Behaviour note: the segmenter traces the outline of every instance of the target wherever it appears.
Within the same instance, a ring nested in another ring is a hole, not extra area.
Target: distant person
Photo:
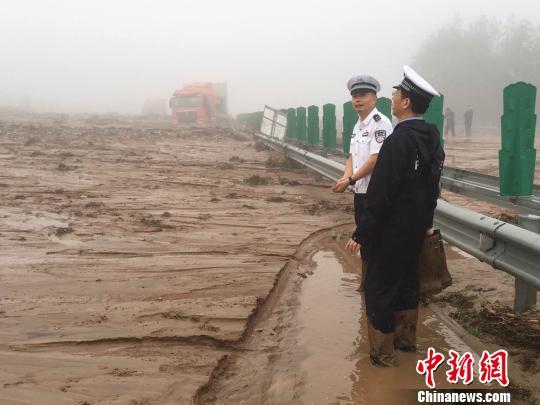
[[[453,110],[448,107],[447,106],[446,111],[444,116],[446,120],[445,135],[445,139],[448,134],[449,131],[451,131],[453,139],[454,137],[455,139],[455,114]]]
[[[420,295],[420,255],[425,236],[432,234],[433,216],[439,194],[439,184],[444,157],[437,127],[425,121],[422,116],[427,110],[432,99],[439,94],[428,82],[408,66],[404,66],[404,80],[395,87],[392,99],[392,113],[399,121],[392,134],[382,145],[367,191],[366,212],[362,217],[348,250],[354,252],[361,248],[367,248],[369,257],[364,296],[367,316],[371,363],[378,366],[395,366],[395,349],[403,351],[416,351],[416,333]]]
[[[342,178],[337,181],[332,190],[338,193],[344,192],[350,185],[353,189],[354,193],[355,222],[357,226],[366,212],[366,194],[373,169],[376,163],[378,154],[385,140],[393,131],[392,125],[389,119],[378,111],[376,107],[377,99],[377,93],[380,89],[380,84],[374,77],[367,75],[360,75],[352,78],[348,81],[347,86],[352,98],[352,105],[359,118],[353,129],[350,140],[350,153],[345,165],[345,169]],[[363,281],[366,275],[368,257],[362,248],[361,252],[362,262],[362,280],[359,291],[363,290]],[[355,244],[353,235],[347,245]]]
[[[472,108],[468,105],[467,109],[464,114],[464,119],[466,135],[467,137],[471,137],[471,132],[473,116],[473,112]]]

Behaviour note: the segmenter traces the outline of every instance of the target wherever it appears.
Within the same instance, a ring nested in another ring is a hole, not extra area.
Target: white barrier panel
[[[272,108],[268,106],[265,106],[264,109],[260,132],[265,135],[270,137],[279,139],[280,140],[284,140],[287,126],[287,115],[284,113]]]

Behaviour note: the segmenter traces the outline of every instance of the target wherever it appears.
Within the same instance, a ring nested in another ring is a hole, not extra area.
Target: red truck
[[[175,91],[169,101],[173,122],[177,124],[202,123],[208,123],[216,120],[216,118],[225,117],[227,114],[227,87],[226,83],[201,83],[187,85]]]

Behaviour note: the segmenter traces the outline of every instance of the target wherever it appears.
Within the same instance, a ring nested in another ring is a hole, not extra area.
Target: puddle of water
[[[361,344],[361,340],[366,338],[361,332],[362,303],[360,294],[354,290],[358,288],[360,278],[357,272],[345,272],[336,255],[336,249],[317,252],[313,258],[317,265],[312,276],[305,280],[302,290],[301,303],[299,314],[301,329],[298,345],[306,349],[306,356],[301,365],[302,370],[307,374],[304,400],[306,404],[317,403],[330,403],[337,397],[350,397],[352,383],[351,376],[356,358],[357,347]]]
[[[304,354],[299,366],[305,377],[302,396],[304,404],[416,404],[416,389],[425,389],[424,377],[415,372],[417,361],[426,357],[427,349],[432,346],[447,357],[450,347],[462,354],[471,350],[462,340],[438,320],[428,308],[420,308],[418,331],[419,352],[415,353],[397,352],[399,366],[394,368],[379,368],[371,365],[368,358],[368,344],[363,295],[356,291],[360,281],[360,260],[347,255],[335,242],[313,256],[316,267],[312,275],[304,282],[300,299],[298,346]],[[435,375],[438,388],[467,388],[462,385],[453,386],[445,381],[447,367],[444,363]]]

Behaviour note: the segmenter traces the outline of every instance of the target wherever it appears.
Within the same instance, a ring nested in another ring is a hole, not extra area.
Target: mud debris
[[[296,186],[300,185],[300,182],[296,180],[291,180],[286,177],[283,177],[279,176],[278,179],[279,184],[281,185]]]
[[[125,369],[121,368],[114,368],[111,373],[113,375],[117,377],[128,377],[133,376],[138,374],[138,372],[134,370]]]
[[[305,169],[301,164],[291,159],[285,154],[272,153],[270,157],[265,161],[265,166],[270,169],[281,169],[294,170]]]
[[[273,196],[266,198],[265,201],[273,203],[280,203],[287,202],[287,199],[279,196]]]
[[[325,212],[339,209],[339,207],[336,203],[326,200],[319,200],[315,202],[310,204],[309,204],[304,208],[304,212],[310,215],[320,215]]]
[[[59,163],[56,169],[60,171],[64,171],[65,172],[75,170],[79,168],[75,166],[66,165],[66,164],[62,162],[63,163]]]
[[[518,224],[518,220],[519,218],[518,214],[507,212],[502,212],[497,214],[493,215],[493,219],[494,218],[504,222],[512,224]]]
[[[271,180],[269,177],[265,177],[257,175],[252,175],[244,179],[244,183],[251,186],[257,186],[266,185],[270,184]]]
[[[468,332],[477,337],[487,341],[512,350],[524,370],[535,373],[540,371],[540,332],[540,311],[532,309],[522,313],[517,313],[511,308],[496,302],[485,301],[480,304],[475,304],[475,298],[471,295],[464,292],[451,292],[432,297],[433,302],[448,303],[454,308],[449,312],[450,316],[465,328]]]
[[[436,295],[431,297],[431,301],[438,303],[447,303],[453,306],[458,310],[461,311],[473,308],[474,306],[474,297],[458,290],[457,292],[453,292]]]
[[[102,208],[104,207],[104,203],[96,201],[92,201],[87,203],[84,205],[84,208],[89,209],[95,209]]]
[[[265,144],[264,143],[260,141],[256,141],[254,145],[254,149],[258,152],[271,150],[270,149],[270,147]]]
[[[54,234],[58,237],[65,236],[63,235],[69,234],[74,232],[73,228],[71,227],[58,227],[54,232]]]
[[[148,217],[143,217],[139,219],[140,223],[146,226],[155,228],[155,231],[159,232],[168,229],[166,230],[174,229],[175,227],[169,224],[163,223],[160,219],[154,218],[151,216],[146,216]]]
[[[246,160],[235,155],[229,159],[229,162],[234,163],[244,163],[245,161]]]

